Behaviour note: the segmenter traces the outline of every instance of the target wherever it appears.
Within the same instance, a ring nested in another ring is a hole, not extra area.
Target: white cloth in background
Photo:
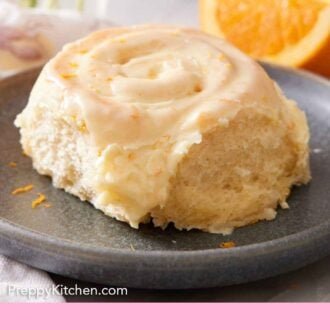
[[[109,21],[101,21],[90,16],[85,16],[76,11],[64,9],[54,10],[50,10],[43,8],[37,8],[33,9],[29,8],[23,8],[13,3],[6,0],[0,0],[0,23],[4,26],[21,28],[27,33],[33,35],[37,33],[43,34],[46,37],[53,43],[55,51],[59,51],[64,44],[80,38],[95,30],[111,25]]]
[[[0,51],[5,44],[6,38],[10,40],[9,38],[23,40],[34,37],[38,35],[47,40],[51,50],[51,57],[57,53],[64,45],[87,35],[93,31],[112,25],[109,20],[93,18],[93,16],[87,14],[83,15],[77,11],[65,9],[51,10],[43,8],[24,8],[8,0],[0,0]],[[4,69],[6,66],[1,65],[1,53],[0,55],[0,78],[17,73],[17,69]],[[24,62],[28,65],[29,61]],[[25,60],[23,56],[21,59]]]
[[[24,302],[51,302],[55,303],[65,302],[65,299],[54,290],[55,285],[47,273],[33,268],[17,262],[1,255],[0,256],[0,303],[11,302],[23,303]]]

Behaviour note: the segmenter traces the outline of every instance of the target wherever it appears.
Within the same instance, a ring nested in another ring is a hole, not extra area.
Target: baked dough
[[[157,226],[164,228],[171,222],[179,229],[198,229],[214,233],[228,234],[236,227],[275,217],[278,204],[285,208],[291,186],[308,182],[310,178],[308,162],[309,154],[308,147],[309,133],[305,115],[294,102],[286,99],[278,87],[257,63],[225,41],[191,29],[149,25],[123,28],[113,28],[96,32],[81,40],[67,46],[45,66],[33,89],[27,106],[14,122],[20,128],[23,150],[32,158],[34,168],[41,174],[51,176],[55,187],[61,188],[91,203],[106,214],[119,220],[125,221],[135,228],[141,223],[152,221]]]

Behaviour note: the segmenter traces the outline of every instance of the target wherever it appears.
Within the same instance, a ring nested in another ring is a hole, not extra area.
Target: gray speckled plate
[[[75,278],[107,284],[141,288],[154,288],[171,289],[211,287],[245,282],[272,276],[304,266],[330,253],[330,85],[327,81],[306,73],[266,65],[267,71],[281,86],[288,96],[296,100],[307,113],[311,129],[311,163],[313,179],[309,185],[295,188],[289,200],[290,210],[280,211],[275,221],[263,222],[237,230],[229,237],[196,231],[180,232],[171,227],[164,231],[145,225],[138,231],[123,223],[112,220],[91,206],[64,192],[53,188],[49,178],[40,176],[32,169],[30,160],[22,155],[17,131],[12,124],[15,116],[25,105],[31,88],[38,72],[34,71],[22,74],[0,82],[0,252],[17,260],[45,270]],[[44,192],[53,207],[31,209],[31,201],[38,192]],[[35,187],[34,191],[17,196],[11,196],[12,189],[32,183]],[[235,241],[239,247],[231,249],[219,249],[219,243],[229,240]],[[10,161],[18,162],[16,167],[7,166]]]

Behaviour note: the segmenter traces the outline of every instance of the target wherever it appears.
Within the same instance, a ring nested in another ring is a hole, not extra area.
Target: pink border
[[[0,329],[20,329],[67,330],[84,329],[93,330],[108,329],[121,330],[125,329],[162,330],[190,330],[194,329],[205,330],[219,329],[228,330],[238,329],[247,330],[277,330],[330,329],[329,318],[330,304],[311,303],[293,304],[238,304],[194,303],[190,304],[182,303],[178,304],[160,303],[141,303],[137,304],[131,303],[111,303],[107,304],[32,304],[28,305],[18,304],[4,304],[0,306]]]

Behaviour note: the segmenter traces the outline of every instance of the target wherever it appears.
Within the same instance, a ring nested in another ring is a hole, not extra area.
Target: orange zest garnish
[[[78,66],[78,64],[74,62],[70,62],[69,65],[73,68],[77,68]]]
[[[87,131],[87,127],[85,123],[83,122],[78,128],[78,130],[82,133],[88,132]]]
[[[148,73],[148,78],[153,79],[155,79],[157,76],[157,71],[153,69],[150,69]]]
[[[12,190],[12,195],[16,195],[18,194],[27,192],[32,190],[33,189],[33,185],[26,185],[28,186],[20,187],[18,188],[13,191]]]
[[[77,75],[75,74],[68,74],[64,73],[60,75],[62,76],[61,77],[64,79],[69,79],[77,77]]]
[[[229,242],[224,242],[219,245],[220,248],[232,248],[236,247],[236,243],[232,241],[227,241]]]
[[[224,54],[220,53],[218,57],[218,58],[220,61],[224,61],[225,59],[225,58]]]
[[[17,165],[17,163],[13,161],[12,161],[8,163],[8,166],[11,167],[16,167]]]
[[[31,207],[32,205],[33,210],[34,209],[44,202],[45,200],[46,202],[46,196],[40,193],[38,195],[39,197],[33,201],[32,202]]]

